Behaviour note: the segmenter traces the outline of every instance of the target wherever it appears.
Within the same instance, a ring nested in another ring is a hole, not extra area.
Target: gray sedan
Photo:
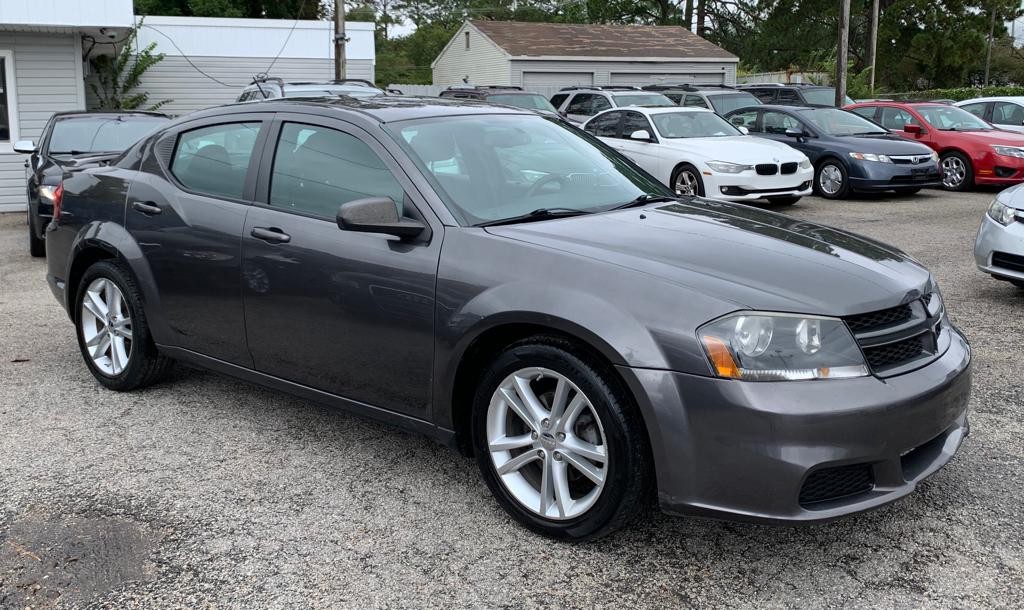
[[[981,224],[976,240],[974,252],[977,266],[982,271],[1000,280],[1008,281],[1016,286],[1024,288],[1024,192],[1021,184],[1000,192],[991,203]]]
[[[947,316],[938,286],[929,271],[897,249],[847,232],[740,205],[676,195],[615,151],[564,122],[517,109],[425,98],[335,99],[241,103],[187,115],[139,143],[110,166],[68,176],[47,233],[49,285],[74,324],[84,363],[103,387],[128,392],[157,382],[174,360],[181,360],[423,433],[476,458],[484,480],[501,506],[524,526],[550,537],[580,539],[598,537],[624,525],[655,495],[666,512],[787,523],[831,519],[899,499],[950,460],[966,436],[971,351]]]

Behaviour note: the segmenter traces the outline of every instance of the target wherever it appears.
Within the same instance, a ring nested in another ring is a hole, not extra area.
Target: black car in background
[[[814,189],[816,194],[829,199],[842,199],[857,191],[894,191],[901,194],[913,194],[925,187],[941,187],[942,177],[937,154],[925,145],[902,138],[875,123],[847,110],[830,107],[807,107],[776,105],[762,105],[743,108],[727,113],[726,117],[734,126],[746,128],[750,134],[784,142],[806,154],[815,167]]]
[[[756,97],[764,104],[826,106],[835,106],[835,89],[831,87],[806,84],[763,83],[755,84],[739,85],[738,89],[748,92]],[[853,100],[846,95],[843,105],[853,104]]]
[[[544,96],[537,93],[525,91],[519,86],[491,85],[478,86],[466,85],[449,87],[438,95],[442,98],[478,100],[536,111],[553,115],[557,115],[557,110]]]
[[[53,214],[53,204],[56,191],[65,173],[104,163],[112,159],[149,132],[170,120],[168,116],[160,113],[136,111],[116,112],[66,112],[54,114],[45,126],[38,144],[30,140],[23,140],[16,143],[14,151],[31,155],[26,161],[29,238],[30,254],[35,257],[45,256],[44,231]]]

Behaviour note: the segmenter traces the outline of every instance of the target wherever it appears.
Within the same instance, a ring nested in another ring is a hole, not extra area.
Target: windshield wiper
[[[659,195],[647,194],[643,194],[631,201],[610,208],[610,210],[617,210],[641,206],[650,203],[660,202],[677,201],[678,198]]]
[[[502,219],[478,223],[473,226],[483,227],[495,226],[528,222],[539,220],[585,215],[595,213],[592,211],[573,208],[559,207],[553,207],[551,208],[540,208],[523,215]]]

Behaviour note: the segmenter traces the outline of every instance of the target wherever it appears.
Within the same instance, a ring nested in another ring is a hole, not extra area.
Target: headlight
[[[52,204],[54,200],[57,187],[56,185],[40,185],[38,188],[38,192],[39,198],[43,200],[47,203]]]
[[[698,335],[714,371],[719,377],[755,381],[773,381],[848,378],[867,376],[869,372],[861,352],[847,326],[840,319],[782,314],[744,312],[730,315],[706,324],[698,330]]]
[[[1017,210],[1002,203],[997,199],[992,201],[987,211],[987,215],[992,219],[1002,225],[1007,226],[1013,223],[1016,218]]]
[[[753,169],[753,165],[746,165],[720,161],[710,161],[706,163],[708,167],[717,172],[731,174],[736,174]]]
[[[892,163],[891,159],[886,155],[882,154],[851,152],[848,154],[853,158],[859,160],[886,163]]]
[[[1006,156],[1018,158],[1024,158],[1024,149],[1008,146],[993,145],[992,147],[996,154]]]
[[[808,169],[812,167],[812,165],[809,159],[806,158],[799,162],[799,167],[803,169]]]
[[[937,152],[932,152],[930,156],[931,161],[937,163],[939,160],[939,156]]]

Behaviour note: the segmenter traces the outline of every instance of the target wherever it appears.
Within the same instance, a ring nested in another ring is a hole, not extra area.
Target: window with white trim
[[[13,78],[8,79],[8,75],[11,70],[9,55],[4,54],[0,54],[0,141],[12,141],[12,132],[11,127],[14,122],[15,118],[12,111],[11,104],[14,98],[14,91],[9,90],[8,84]]]

